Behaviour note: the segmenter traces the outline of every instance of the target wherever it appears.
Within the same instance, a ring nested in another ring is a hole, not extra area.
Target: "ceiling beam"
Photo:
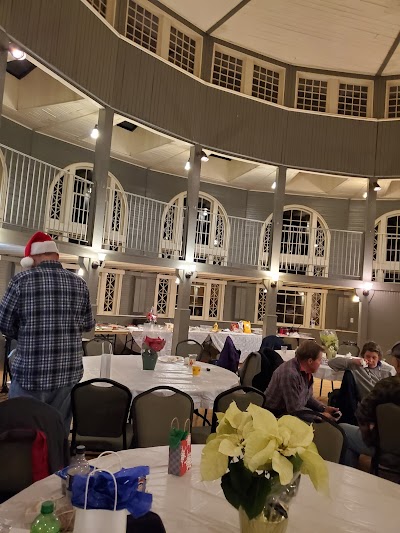
[[[400,43],[400,32],[399,32],[385,57],[380,66],[376,74],[377,76],[381,76],[386,67],[394,54],[397,48]]]
[[[209,28],[206,33],[210,35],[217,29],[221,26],[228,20],[244,7],[252,0],[243,0],[238,4],[223,17],[217,21],[214,25]]]

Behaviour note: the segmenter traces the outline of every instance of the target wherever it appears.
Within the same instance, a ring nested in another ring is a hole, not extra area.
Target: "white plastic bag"
[[[104,343],[103,341],[102,346],[101,364],[100,367],[100,378],[108,378],[109,380],[111,373],[111,363],[112,351],[112,347],[110,343]],[[105,344],[109,345],[108,346],[108,354],[106,351]]]
[[[127,509],[116,511],[117,501],[117,485],[115,477],[110,471],[103,469],[94,469],[87,477],[85,495],[85,504],[83,509],[75,507],[75,521],[73,533],[126,533],[127,521]],[[87,509],[87,500],[90,477],[94,475],[99,471],[106,472],[113,478],[115,491],[114,510],[96,509]]]

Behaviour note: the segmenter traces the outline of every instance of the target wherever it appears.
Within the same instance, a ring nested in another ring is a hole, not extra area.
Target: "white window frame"
[[[309,239],[308,256],[304,255],[280,254],[279,259],[279,264],[302,264],[306,265],[306,275],[314,276],[314,268],[323,268],[323,277],[327,277],[328,273],[330,249],[330,234],[328,226],[323,217],[315,210],[307,206],[296,204],[284,205],[283,212],[291,210],[300,210],[310,214],[310,229],[313,240]],[[315,249],[314,244],[316,243],[317,231],[317,224],[318,220],[321,225],[325,236],[325,253],[323,257],[315,256],[313,253]],[[272,213],[263,224],[260,237],[259,250],[259,264],[263,265],[268,263],[268,253],[263,252],[264,244],[264,237],[267,226],[271,223],[273,217]],[[272,237],[271,232],[270,241]]]
[[[361,118],[359,119],[371,118],[373,114],[374,84],[373,80],[346,78],[348,77],[336,77],[315,73],[298,71],[296,75],[296,83],[295,104],[294,106],[297,111],[310,113],[323,114],[333,114],[345,118]],[[339,87],[341,83],[359,85],[363,85],[368,87],[367,112],[367,117],[361,117],[349,115],[338,115]],[[299,78],[303,78],[311,80],[321,80],[327,82],[327,100],[326,113],[308,110],[297,109]]]
[[[378,230],[376,258],[373,262],[373,270],[375,273],[375,281],[380,282],[385,282],[385,273],[390,272],[398,273],[400,269],[400,261],[386,261],[387,245],[387,236],[388,238],[387,228],[388,218],[395,216],[400,217],[400,210],[394,210],[380,216],[375,222],[375,227],[378,226]],[[386,281],[388,283],[397,283],[400,281]],[[400,239],[400,233],[399,235],[399,241]]]
[[[215,58],[215,51],[218,51],[236,58],[242,60],[242,76],[240,93],[247,95],[257,100],[273,105],[284,105],[285,76],[286,74],[286,69],[277,65],[272,64],[260,59],[244,54],[225,46],[214,43],[210,83],[212,83],[212,79],[213,75]],[[279,73],[278,103],[276,104],[273,102],[252,96],[252,89],[254,70],[254,66],[255,64],[267,69]],[[216,87],[234,93],[239,93],[239,91],[236,91],[213,84]]]
[[[201,64],[203,40],[201,35],[195,32],[172,17],[168,16],[165,12],[161,10],[147,0],[133,1],[137,4],[158,17],[159,21],[157,40],[157,49],[156,54],[166,60],[169,64],[183,72],[196,77],[200,77]],[[183,33],[196,41],[196,46],[194,70],[193,74],[169,61],[169,45],[171,26],[173,26]],[[125,32],[128,13],[128,2],[127,4],[125,22]],[[152,52],[143,47],[143,49],[150,53]],[[130,39],[128,38],[129,42],[135,42]],[[140,46],[136,42],[135,45]]]
[[[210,222],[209,243],[207,247],[201,244],[195,243],[195,262],[197,257],[206,256],[207,260],[205,262],[212,265],[216,261],[224,265],[227,261],[230,236],[230,225],[228,216],[222,204],[215,197],[203,192],[199,192],[199,199],[203,198],[211,203]],[[186,191],[174,196],[165,208],[161,220],[160,245],[160,255],[164,254],[168,254],[175,258],[180,258],[182,254],[182,244],[185,208],[184,201],[187,196]],[[173,235],[172,240],[163,239],[165,218],[172,205],[174,208]],[[213,244],[216,237],[216,223],[218,214],[224,219],[224,245],[220,247]]]
[[[385,118],[389,119],[390,120],[396,120],[400,119],[400,110],[398,117],[393,118],[389,118],[388,116],[389,112],[389,90],[391,87],[398,86],[400,90],[400,79],[395,79],[397,80],[388,80],[386,81],[385,102],[385,110],[384,114]]]
[[[123,277],[125,273],[125,270],[109,269],[102,269],[99,273],[98,295],[97,300],[97,315],[104,315],[115,316],[119,315],[120,308],[122,287]],[[116,283],[114,296],[113,301],[112,311],[104,311],[105,296],[106,286],[107,274],[116,274]]]
[[[106,8],[106,14],[104,18],[99,11],[92,4],[91,0],[86,0],[91,9],[96,13],[96,15],[107,21],[111,26],[114,26],[115,16],[116,0],[105,0]]]
[[[283,291],[290,291],[303,292],[305,300],[304,305],[303,324],[297,324],[276,322],[279,326],[294,327],[309,329],[315,326],[311,326],[312,314],[312,294],[317,293],[321,294],[321,302],[320,325],[314,327],[319,330],[325,329],[326,300],[328,291],[327,289],[301,287],[297,286],[290,286],[283,285],[281,289]],[[258,320],[259,295],[259,291],[266,287],[262,284],[257,284],[256,289],[254,323],[262,325],[263,322]],[[265,295],[266,299],[268,299],[268,291]]]
[[[223,316],[226,281],[220,280],[199,278],[193,281],[191,285],[200,285],[205,286],[205,290],[203,304],[203,314],[200,316],[191,315],[189,320],[216,321],[221,321]],[[170,281],[168,289],[167,310],[167,314],[157,314],[161,318],[174,318],[175,313],[178,285],[176,282],[176,276],[163,274],[157,275],[154,303],[155,312],[158,313],[158,307],[157,309],[159,281],[161,279],[169,279]],[[209,315],[211,291],[211,286],[216,284],[219,285],[220,289],[218,304],[218,313],[217,317],[210,317]]]

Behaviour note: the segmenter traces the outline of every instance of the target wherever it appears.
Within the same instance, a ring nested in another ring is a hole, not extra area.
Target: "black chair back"
[[[190,339],[186,339],[178,343],[176,347],[176,351],[175,355],[183,357],[187,357],[191,354],[194,354],[199,357],[203,349],[201,344],[194,340]]]
[[[232,401],[236,402],[237,406],[240,410],[245,411],[250,403],[263,407],[265,403],[265,397],[264,393],[253,387],[245,386],[237,386],[220,393],[215,399],[213,409],[213,416],[211,429],[211,433],[216,432],[217,422],[216,412],[226,412]]]

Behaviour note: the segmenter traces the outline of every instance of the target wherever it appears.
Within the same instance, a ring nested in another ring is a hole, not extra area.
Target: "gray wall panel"
[[[334,168],[339,172],[365,176],[373,175],[376,137],[376,123],[372,121],[363,121],[318,115],[306,113],[289,112],[286,142],[283,161],[290,167],[309,169],[330,169]]]
[[[397,121],[387,121],[378,123],[377,154],[375,173],[376,177],[387,176],[400,177],[400,152],[399,148],[400,128],[400,121],[396,120]]]
[[[349,204],[349,209],[348,230],[355,231],[364,231],[365,229],[366,201],[358,200],[352,200]],[[379,205],[383,202],[377,202],[377,208]]]
[[[384,352],[391,348],[394,343],[399,340],[399,336],[397,324],[397,320],[390,320],[389,317],[398,317],[400,312],[400,293],[387,291],[375,291],[369,305],[368,330],[369,339],[374,341],[381,345]]]
[[[399,210],[400,206],[400,201],[398,200],[383,200],[377,202],[376,215],[377,218],[386,213],[388,213],[395,210]]]
[[[0,143],[22,152],[25,154],[30,155],[32,146],[33,131],[1,116],[0,129]]]

